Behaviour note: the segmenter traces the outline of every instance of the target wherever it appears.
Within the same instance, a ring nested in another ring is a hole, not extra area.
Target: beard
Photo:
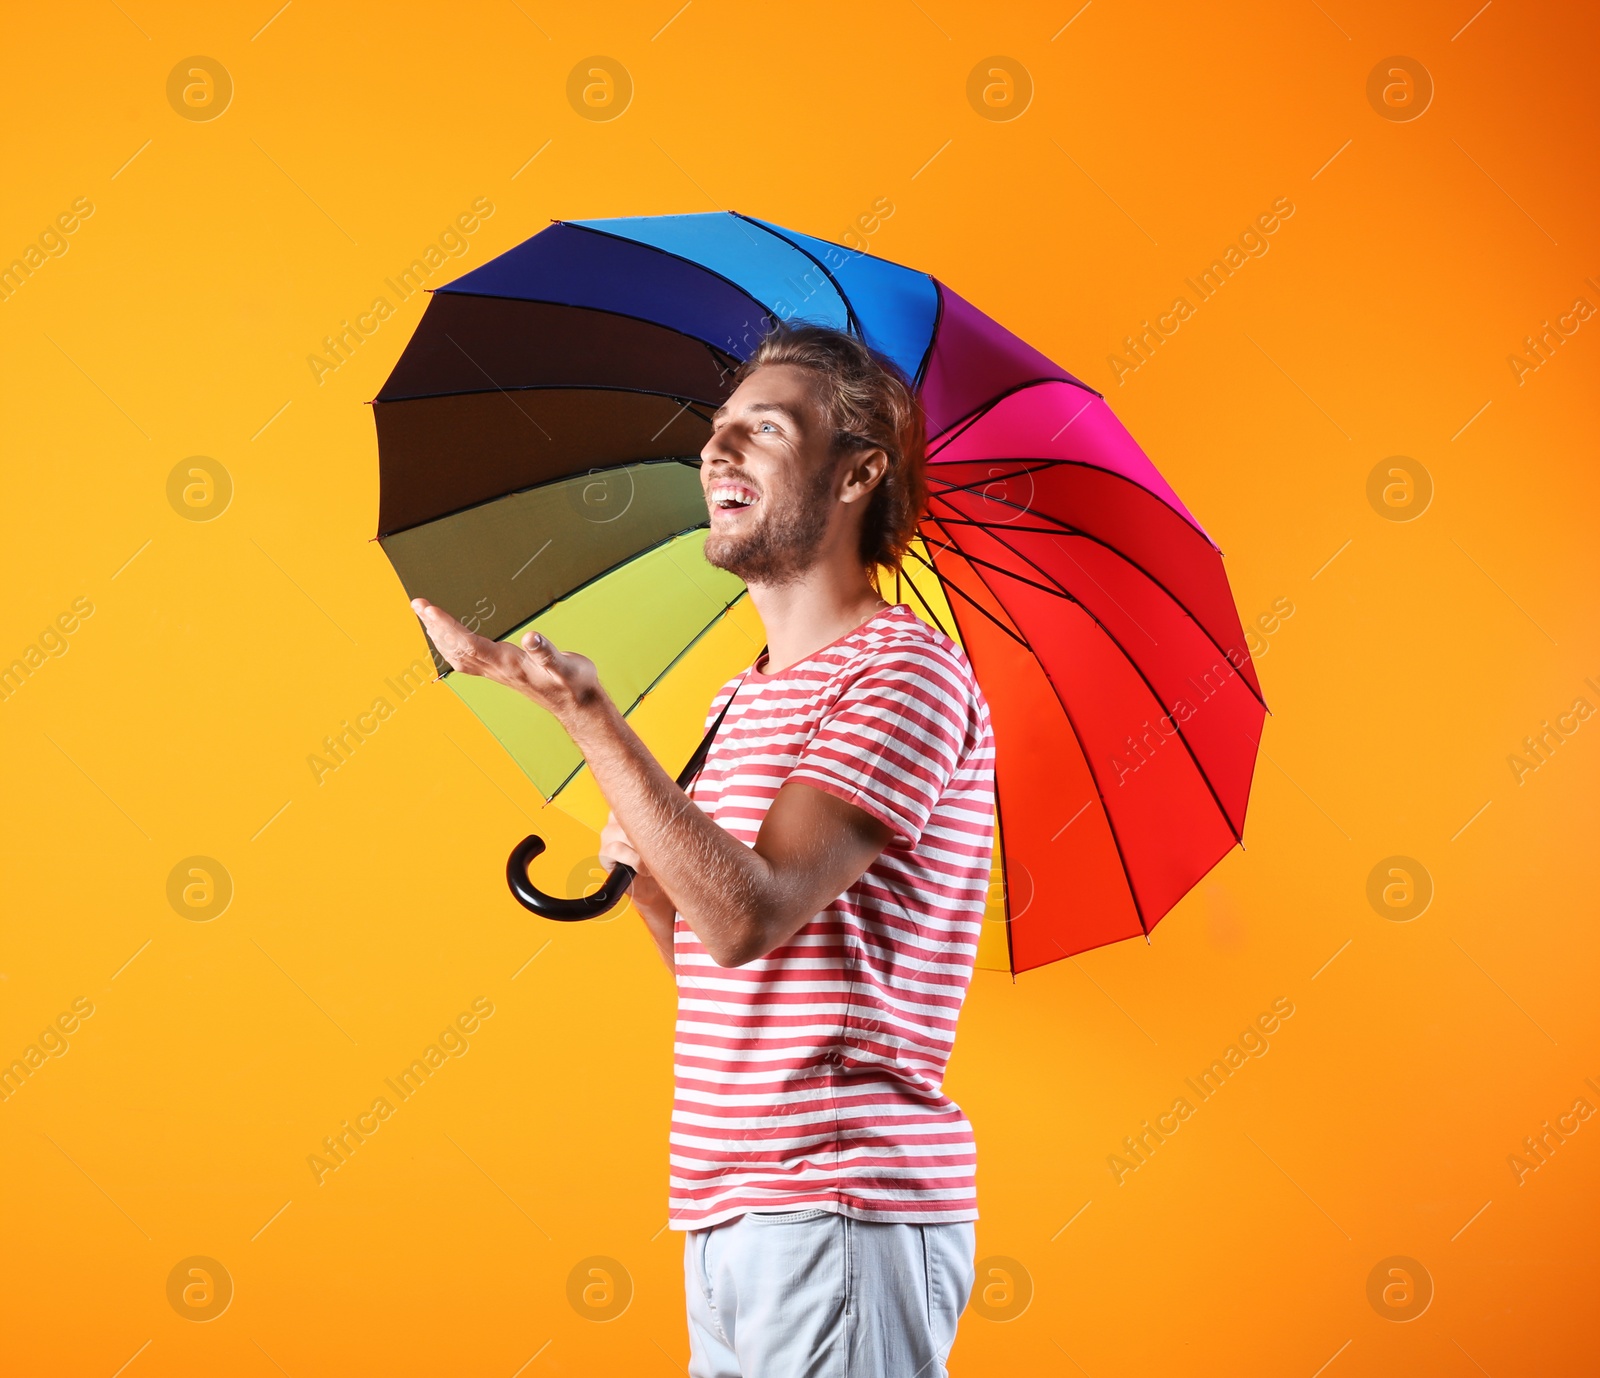
[[[762,492],[760,503],[761,514],[742,531],[720,533],[713,529],[704,546],[704,558],[712,565],[735,575],[746,583],[775,586],[797,581],[816,561],[830,515],[829,500],[833,477],[833,465],[822,465],[801,491]]]

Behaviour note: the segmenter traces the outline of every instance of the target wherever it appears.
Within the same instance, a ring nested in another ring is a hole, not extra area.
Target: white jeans
[[[819,1208],[776,1214],[751,1212],[716,1227],[686,1233],[685,1276],[691,1349],[689,1378],[946,1378],[946,1361],[974,1281],[975,1226],[971,1221],[928,1225],[863,1222]]]

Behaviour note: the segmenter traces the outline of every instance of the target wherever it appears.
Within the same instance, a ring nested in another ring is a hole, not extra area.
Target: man
[[[878,567],[899,568],[925,502],[923,424],[917,399],[897,371],[848,334],[810,325],[776,327],[741,368],[700,457],[709,515],[706,560],[743,578],[768,636],[766,656],[718,693],[706,723],[728,707],[704,767],[685,797],[600,688],[593,664],[530,632],[519,647],[477,637],[423,599],[414,605],[451,665],[511,685],[556,715],[575,741],[613,812],[601,841],[601,859],[635,866],[632,900],[679,986],[671,1165],[671,1225],[684,1231],[692,1378],[940,1378],[972,1285],[976,1209],[972,1128],[941,1087],[957,1020],[974,965],[993,852],[993,740],[987,707],[963,651],[909,609],[879,596]]]

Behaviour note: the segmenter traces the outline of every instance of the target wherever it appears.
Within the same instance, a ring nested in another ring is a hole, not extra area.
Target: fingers
[[[411,599],[411,606],[421,620],[438,651],[454,669],[465,673],[490,677],[514,686],[515,650],[472,632],[450,614],[422,597]]]
[[[558,716],[593,702],[600,691],[598,675],[592,661],[580,654],[562,652],[541,633],[530,628],[516,641],[491,639],[474,633],[448,613],[420,596],[410,602],[440,655],[456,670],[489,678],[526,695]]]
[[[430,626],[462,626],[459,622],[447,612],[421,597],[411,599],[411,609]]]
[[[419,597],[411,600],[412,607],[440,652],[453,662],[452,653],[458,650],[465,650],[472,635],[460,622],[443,609],[432,604],[425,599]]]
[[[602,844],[598,857],[599,863],[608,870],[619,864],[628,866],[634,870],[636,874],[641,873],[644,869],[638,855],[630,846],[620,842],[614,842],[610,845]]]
[[[606,856],[626,862],[631,865],[637,863],[638,853],[621,828],[607,827],[600,836],[599,851]]]
[[[637,871],[641,868],[640,857],[620,825],[616,822],[615,814],[610,814],[600,837],[599,856],[602,863],[608,866],[618,863],[629,865]]]
[[[540,668],[556,671],[564,656],[547,638],[537,631],[530,629],[521,639],[521,646]]]
[[[593,663],[581,654],[560,651],[544,634],[531,629],[520,638],[526,671],[533,682],[544,686],[549,706],[555,711],[558,702],[569,703],[597,684],[598,680]]]

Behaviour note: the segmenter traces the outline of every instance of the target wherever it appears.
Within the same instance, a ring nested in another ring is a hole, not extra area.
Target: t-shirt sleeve
[[[972,735],[976,710],[971,690],[945,658],[932,651],[896,647],[876,655],[851,674],[824,714],[785,782],[804,782],[852,803],[887,826],[893,834],[892,845],[916,846],[929,818],[956,773]]]

